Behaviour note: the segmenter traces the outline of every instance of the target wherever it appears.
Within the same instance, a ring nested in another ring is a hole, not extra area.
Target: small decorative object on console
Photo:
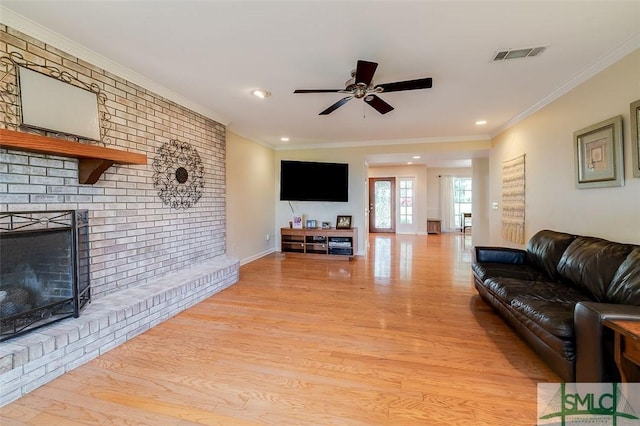
[[[338,217],[337,215],[336,225],[336,229],[350,229],[351,227],[352,216],[340,215]]]
[[[322,229],[330,229],[331,227],[331,223],[327,221],[323,221],[322,224]]]

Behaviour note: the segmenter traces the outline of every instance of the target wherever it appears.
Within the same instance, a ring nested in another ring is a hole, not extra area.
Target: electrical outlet
[[[265,234],[265,241],[269,241],[270,239],[270,234],[266,233],[268,234]]]

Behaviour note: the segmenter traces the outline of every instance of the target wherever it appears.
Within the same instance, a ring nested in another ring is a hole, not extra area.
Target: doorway
[[[395,233],[395,224],[396,220],[395,213],[395,177],[387,178],[369,178],[369,232],[374,233]]]

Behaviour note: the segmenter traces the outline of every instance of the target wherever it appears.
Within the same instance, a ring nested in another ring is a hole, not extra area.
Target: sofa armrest
[[[603,321],[607,319],[619,319],[640,320],[640,306],[598,303],[594,302],[580,302],[575,306],[574,317],[574,323],[576,342],[576,382],[619,382],[619,373],[615,367],[613,348],[613,331],[602,326]]]
[[[499,247],[475,246],[473,262],[501,263],[508,264],[516,264],[521,265],[526,262],[526,251],[519,249]]]

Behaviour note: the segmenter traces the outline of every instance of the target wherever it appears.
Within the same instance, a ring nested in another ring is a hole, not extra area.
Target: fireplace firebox
[[[67,211],[20,212],[0,213],[0,342],[67,317],[78,317],[82,308],[90,301],[89,241],[88,210],[69,210]]]

